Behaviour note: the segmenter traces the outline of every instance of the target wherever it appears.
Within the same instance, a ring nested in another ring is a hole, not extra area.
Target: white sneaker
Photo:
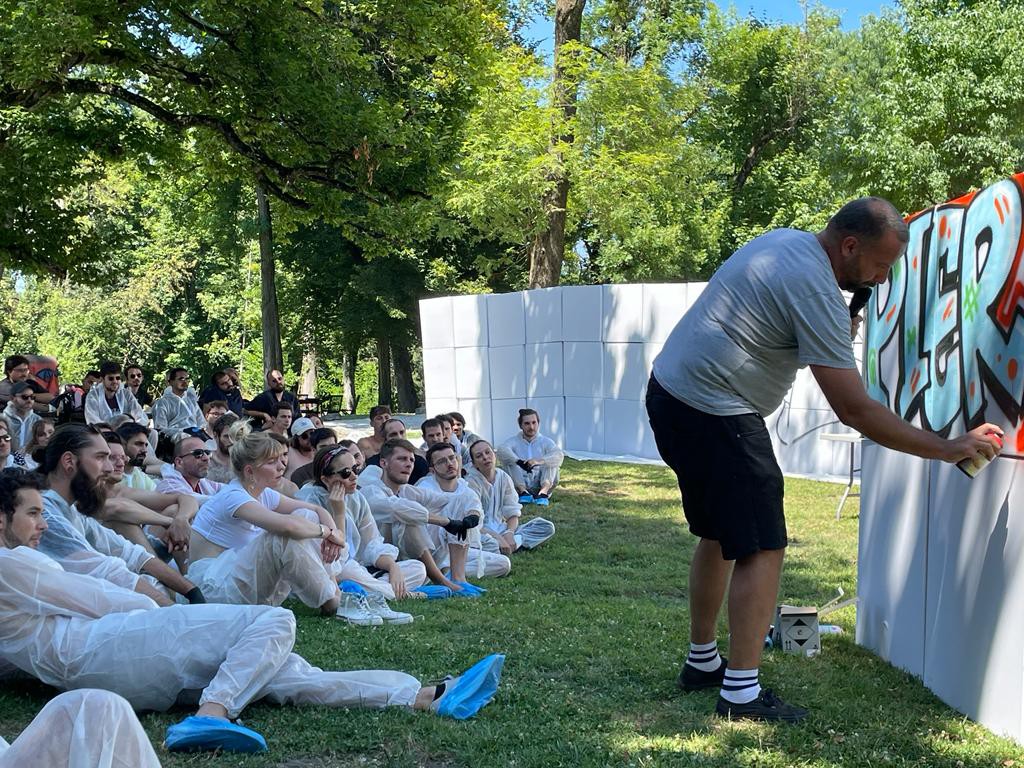
[[[365,596],[349,593],[342,593],[340,605],[336,613],[337,617],[357,626],[379,626],[384,623],[382,618],[370,609]]]
[[[414,621],[413,615],[408,613],[398,612],[391,609],[383,595],[379,593],[369,593],[366,599],[369,611],[379,618],[386,624],[395,624],[400,625],[409,624]]]

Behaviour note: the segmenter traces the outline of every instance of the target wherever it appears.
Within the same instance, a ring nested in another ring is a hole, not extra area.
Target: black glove
[[[199,587],[195,586],[184,595],[190,604],[206,604],[206,600]]]
[[[524,472],[528,473],[532,472],[532,466],[528,464],[526,460],[518,460],[516,463]]]
[[[475,514],[465,515],[462,522],[466,531],[473,529],[479,525],[480,519],[478,515]]]
[[[465,537],[465,528],[462,520],[451,519],[443,526],[446,531],[456,536],[462,541]]]

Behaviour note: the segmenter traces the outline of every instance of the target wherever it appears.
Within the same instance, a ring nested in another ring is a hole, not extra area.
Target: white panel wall
[[[659,459],[644,407],[646,387],[654,359],[681,316],[701,296],[705,283],[557,287],[509,294],[449,297],[422,301],[425,387],[430,413],[457,407],[471,411],[469,428],[499,442],[514,431],[517,408],[530,404],[540,412],[542,429],[571,451],[611,456]],[[849,464],[849,445],[820,441],[822,432],[848,431],[838,423],[809,373],[803,370],[783,407],[767,419],[783,471],[797,475],[846,477]]]

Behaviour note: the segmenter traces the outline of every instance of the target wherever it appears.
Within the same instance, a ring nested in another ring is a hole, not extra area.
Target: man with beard
[[[267,389],[249,402],[244,411],[245,415],[262,420],[264,428],[269,427],[273,419],[272,407],[277,404],[286,404],[291,407],[293,420],[299,418],[301,414],[294,394],[285,389],[284,377],[280,370],[270,370],[266,377]]]
[[[378,454],[387,438],[385,434],[385,426],[392,416],[390,407],[386,405],[378,405],[371,408],[369,414],[370,425],[373,430],[373,434],[358,439],[358,446],[364,457],[370,457]]]
[[[44,515],[49,526],[41,539],[39,550],[59,561],[80,552],[96,552],[121,561],[132,573],[150,576],[165,587],[184,596],[191,602],[205,602],[201,591],[180,573],[161,561],[143,547],[132,543],[94,519],[106,500],[106,478],[113,470],[109,449],[100,431],[93,427],[77,425],[65,425],[56,431],[43,456],[39,471],[47,477],[50,488],[44,494]],[[166,595],[143,579],[137,579],[128,587],[149,596],[162,605],[172,604]]]
[[[225,369],[215,372],[211,378],[211,384],[204,389],[199,397],[200,404],[205,405],[211,402],[221,401],[225,403],[226,408],[240,417],[243,415],[244,403],[240,390],[235,379],[232,375],[232,369]]]
[[[175,367],[168,370],[166,379],[167,385],[162,395],[153,403],[152,410],[153,426],[163,435],[173,440],[179,433],[194,430],[203,431],[206,426],[206,420],[198,401],[198,396],[190,384],[190,375],[185,368]]]
[[[153,467],[156,472],[164,464],[150,454],[149,427],[136,423],[126,423],[116,430],[123,442],[127,460],[126,471],[121,482],[126,487],[143,490],[152,491],[156,489],[157,482],[156,478],[146,472],[147,466]]]
[[[479,524],[479,516],[464,499],[447,495],[408,484],[416,454],[414,446],[405,439],[388,440],[381,449],[379,475],[362,482],[368,472],[361,476],[360,489],[368,502],[379,529],[387,542],[397,546],[402,557],[420,560],[426,568],[428,578],[436,584],[446,587],[456,594],[475,596],[473,586],[456,584],[441,572],[449,560],[448,541],[465,541],[468,532]],[[426,529],[430,526],[443,527],[450,537],[434,536]]]
[[[173,465],[167,465],[162,472],[162,478],[157,487],[157,492],[165,494],[187,494],[196,498],[202,503],[222,489],[222,483],[208,480],[211,452],[206,446],[206,442],[200,438],[182,435],[175,446]]]
[[[92,386],[85,397],[85,420],[87,424],[108,423],[118,414],[125,414],[140,424],[148,424],[149,418],[131,391],[122,384],[122,367],[114,361],[105,361],[100,365],[101,386]]]
[[[406,424],[399,418],[389,418],[384,425],[384,433],[387,441],[399,440],[406,441]],[[429,474],[429,467],[422,453],[416,452],[413,457],[414,463],[412,472],[407,482],[413,486],[422,478]],[[365,466],[381,466],[382,455],[378,454],[369,456],[365,461]]]
[[[213,425],[212,430],[213,438],[216,447],[211,455],[207,475],[208,480],[220,483],[229,483],[235,477],[232,469],[229,451],[233,443],[233,439],[230,428],[239,419],[233,412],[229,412],[217,420]]]

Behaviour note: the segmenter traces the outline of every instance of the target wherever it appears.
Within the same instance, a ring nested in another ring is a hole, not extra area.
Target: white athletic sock
[[[686,661],[686,664],[702,672],[711,672],[717,670],[721,665],[721,658],[718,651],[716,641],[701,644],[691,642],[689,654]]]
[[[759,696],[761,689],[758,680],[758,669],[744,670],[735,670],[727,667],[720,691],[721,697],[732,704],[745,704],[751,702]]]

